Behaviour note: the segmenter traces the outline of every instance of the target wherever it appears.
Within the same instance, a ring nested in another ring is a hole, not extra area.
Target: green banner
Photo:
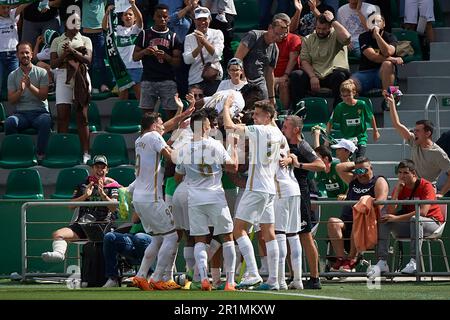
[[[116,80],[117,88],[121,91],[125,90],[131,87],[135,84],[131,79],[128,73],[125,65],[118,51],[116,43],[115,26],[114,22],[117,17],[115,13],[111,10],[108,18],[109,20],[109,26],[107,32],[105,32],[105,36],[106,52],[109,64],[111,68],[113,74]]]

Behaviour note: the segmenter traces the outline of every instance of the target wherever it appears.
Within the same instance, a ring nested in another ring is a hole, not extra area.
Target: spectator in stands
[[[357,149],[356,145],[351,141],[346,139],[340,139],[338,143],[336,144],[331,145],[331,148],[336,150],[336,157],[338,158],[341,163],[351,161],[349,160],[351,156]]]
[[[194,10],[195,18],[195,31],[187,35],[185,40],[184,47],[183,58],[185,63],[190,65],[188,85],[199,84],[203,89],[205,95],[210,96],[216,92],[223,75],[223,70],[220,61],[224,47],[224,37],[222,31],[209,28],[211,20],[211,15],[208,8],[199,6]],[[209,64],[212,70],[216,70],[216,75],[212,74],[208,78],[203,74],[204,67]]]
[[[272,8],[274,0],[258,0],[259,10],[259,30],[266,30],[271,22],[272,18]],[[284,13],[289,14],[290,8],[290,4],[291,0],[276,0],[277,4],[276,13]]]
[[[60,20],[58,17],[58,9],[56,8],[59,4],[59,0],[53,0],[48,2],[49,8],[40,8],[40,2],[38,1],[33,2],[23,10],[23,16],[22,34],[21,41],[27,41],[33,44],[35,43],[38,36],[43,34],[45,30],[49,29],[57,31],[61,30],[60,29]]]
[[[18,68],[19,64],[16,53],[16,47],[19,41],[17,22],[18,23],[21,12],[30,4],[24,4],[15,7],[7,5],[0,5],[0,96],[1,96],[4,88],[3,86],[6,82],[8,75],[14,70]]]
[[[389,32],[391,32],[391,21],[392,17],[391,6],[391,1],[381,0],[367,0],[364,2],[378,6],[380,8],[380,12],[383,17],[385,17],[385,27],[384,29]],[[402,0],[400,0],[401,3]]]
[[[8,77],[8,102],[16,107],[15,113],[7,118],[4,125],[6,135],[17,133],[28,128],[34,128],[38,131],[37,150],[37,156],[38,160],[43,160],[51,129],[51,116],[49,112],[47,97],[48,93],[48,80],[47,71],[40,67],[36,66],[31,62],[33,53],[31,44],[27,42],[20,42],[16,47],[19,64],[19,68],[11,72]]]
[[[332,7],[320,0],[310,0],[306,1],[308,5],[303,7],[302,0],[294,0],[294,5],[296,10],[294,14],[291,19],[290,32],[294,33],[298,33],[300,36],[305,37],[308,35],[313,33],[316,27],[316,19],[327,10],[335,14],[336,10]]]
[[[365,195],[369,195],[379,201],[386,200],[389,192],[389,187],[386,178],[374,175],[372,166],[369,159],[365,157],[360,157],[354,162],[337,163],[336,170],[342,180],[349,185],[346,200],[358,200]],[[352,206],[348,205],[342,208],[341,218],[333,217],[329,218],[327,226],[328,232],[328,237],[330,240],[336,257],[336,261],[331,268],[332,271],[352,271],[355,267],[357,263],[356,255],[357,255],[356,249],[353,241],[352,232],[353,219]],[[346,257],[345,251],[348,253]]]
[[[180,64],[181,58],[181,45],[175,33],[169,30],[167,25],[169,16],[168,6],[160,4],[155,7],[155,12],[153,18],[155,22],[154,26],[140,32],[135,44],[133,55],[133,61],[143,60],[143,73],[141,85],[141,91],[140,106],[147,111],[152,111],[160,98],[161,106],[166,111],[169,119],[173,117],[177,109],[177,106],[174,98],[177,93],[177,88],[175,80],[174,68]]]
[[[199,5],[199,0],[184,0],[184,7],[172,13],[169,19],[168,26],[170,30],[176,33],[178,39],[182,46],[184,52],[184,44],[186,35],[193,32],[195,30],[194,17],[194,11]],[[188,83],[189,71],[190,65],[186,64],[182,58],[180,64],[175,70],[176,79],[179,96],[184,97],[188,92]]]
[[[235,54],[235,57],[243,61],[244,65],[244,70],[248,83],[257,85],[261,89],[262,93],[260,100],[269,99],[274,106],[276,105],[275,94],[275,81],[274,70],[276,66],[279,52],[275,43],[282,40],[287,36],[289,25],[286,21],[274,17],[267,31],[257,30],[251,30],[243,37]]]
[[[340,178],[336,171],[336,165],[340,162],[333,159],[330,148],[324,145],[322,145],[315,148],[314,150],[325,164],[325,170],[320,172],[315,172],[315,180],[317,183],[320,191],[324,191],[327,198],[333,198],[344,199],[348,189],[348,185]]]
[[[231,43],[234,37],[234,31],[235,17],[237,16],[237,12],[235,7],[234,0],[204,0],[205,6],[209,8],[211,12],[212,18],[210,25],[211,28],[221,30],[224,36],[224,42],[223,57],[222,64],[226,65],[230,59],[232,59],[234,55],[231,45]]]
[[[72,103],[76,104],[76,117],[79,136],[83,153],[83,164],[90,160],[89,149],[88,109],[90,96],[90,79],[87,71],[87,66],[91,63],[92,55],[92,43],[90,39],[80,34],[81,20],[76,12],[66,20],[66,32],[52,41],[50,52],[50,64],[52,69],[58,69],[55,76],[56,82],[56,101],[58,121],[58,133],[67,133],[70,119]],[[73,77],[69,78],[69,69],[77,68],[81,77]],[[75,90],[75,85],[78,81],[77,88],[81,88],[81,90]]]
[[[434,0],[405,0],[405,8],[404,25],[405,29],[411,30],[415,30],[421,22],[421,19],[425,19],[426,25],[425,30],[420,30],[421,32],[425,31],[426,37],[429,43],[434,42],[434,31],[431,24],[435,21],[434,10]]]
[[[350,79],[343,82],[340,90],[343,101],[337,105],[327,124],[327,132],[330,133],[335,123],[339,125],[339,129],[345,139],[351,140],[357,145],[358,149],[356,153],[356,157],[360,157],[365,155],[368,136],[367,133],[368,123],[371,124],[373,131],[373,140],[376,142],[380,137],[375,118],[371,109],[365,102],[364,100],[359,100],[355,98],[356,92],[356,86],[353,80]]]
[[[80,222],[94,222],[106,224],[116,219],[116,205],[110,206],[88,207],[79,207],[79,211],[77,217],[68,227],[64,227],[55,231],[53,235],[52,251],[42,253],[42,259],[47,262],[60,262],[64,261],[67,248],[67,241],[72,242],[81,239],[87,239],[87,236],[81,227]],[[103,155],[96,155],[93,159],[91,168],[91,172],[86,181],[76,187],[73,197],[71,201],[116,201],[118,197],[118,189],[120,186],[115,180],[106,176],[108,172],[108,167],[107,158]]]
[[[290,106],[289,77],[290,73],[294,70],[299,70],[299,57],[301,46],[301,39],[299,36],[288,31],[285,38],[281,38],[276,42],[279,52],[278,60],[274,70],[275,82],[275,88],[278,89],[278,94],[284,109],[288,110]],[[284,13],[279,13],[274,16],[274,19],[280,19],[284,21],[289,25],[291,22],[289,16]]]
[[[447,172],[447,178],[445,183],[438,191],[438,197],[439,197],[447,193],[450,189],[450,161],[449,157],[444,150],[431,140],[432,138],[434,127],[430,120],[421,120],[417,121],[413,132],[410,132],[406,126],[401,123],[397,112],[394,98],[392,94],[388,95],[385,90],[383,93],[390,109],[390,114],[393,126],[404,140],[405,139],[411,148],[411,158],[415,165],[415,169],[420,177],[425,179],[435,184],[441,172]]]
[[[409,262],[400,272],[407,274],[412,274],[416,272],[416,239],[419,238],[419,250],[421,253],[423,238],[430,235],[444,222],[444,218],[438,204],[420,204],[419,235],[416,235],[416,214],[414,205],[406,205],[387,205],[387,214],[383,214],[380,218],[378,226],[378,233],[377,256],[379,260],[376,265],[379,269],[378,274],[389,271],[387,260],[389,253],[390,233],[392,232],[396,237],[411,239],[410,248],[411,258]],[[392,194],[391,200],[436,200],[436,195],[434,187],[430,182],[423,178],[418,177],[413,160],[406,159],[401,161],[398,166],[398,181]],[[374,276],[376,269],[370,269],[367,276]]]
[[[105,45],[105,36],[102,27],[102,21],[105,14],[105,10],[106,0],[82,0],[82,17],[81,21],[82,25],[82,34],[90,39],[92,43],[92,63],[89,70],[92,81],[92,93],[106,92],[111,91],[107,84],[110,84],[112,79],[108,77],[111,74],[106,67],[105,62],[106,54]]]
[[[367,22],[366,20],[370,14],[375,13],[380,14],[380,7],[364,2],[361,0],[348,0],[349,3],[344,5],[340,7],[337,13],[337,20],[350,32],[351,36],[351,42],[348,47],[349,53],[359,59],[361,55],[360,47],[359,42],[359,35],[364,32],[368,31]]]
[[[120,257],[125,258],[127,263],[133,265],[140,265],[146,249],[153,239],[150,235],[146,234],[140,222],[139,216],[134,212],[131,219],[133,225],[126,229],[118,228],[115,230],[105,234],[103,242],[103,250],[105,262],[105,272],[108,279],[103,287],[119,287],[121,280],[119,277],[119,265],[118,258]]]
[[[311,147],[306,140],[302,139],[303,120],[298,116],[289,115],[286,119],[283,124],[282,132],[288,140],[291,156],[293,158],[294,174],[299,184],[301,193],[301,223],[302,229],[299,233],[301,244],[305,251],[311,276],[309,280],[302,285],[306,289],[321,289],[318,266],[319,261],[317,248],[314,243],[313,237],[311,233],[312,227],[311,221],[312,217],[310,196],[310,192],[307,177],[309,171],[321,171],[325,170],[325,165],[321,159],[316,155]]]
[[[359,36],[359,41],[361,52],[361,60],[359,66],[359,72],[352,74],[352,78],[356,83],[358,94],[365,94],[370,90],[376,88],[386,90],[390,86],[394,85],[396,74],[396,66],[404,64],[401,57],[395,57],[397,41],[396,37],[383,29],[385,25],[383,15],[375,14],[369,17],[372,22],[372,28]],[[384,102],[381,108],[386,109]]]
[[[135,93],[136,99],[140,99],[141,90],[140,86],[143,70],[142,61],[133,61],[132,55],[135,47],[134,42],[137,36],[143,29],[143,22],[142,15],[135,3],[135,0],[129,0],[131,7],[122,13],[122,17],[121,18],[123,25],[117,25],[115,32],[116,36],[116,42],[117,48],[122,59],[132,80],[135,84],[132,87]],[[110,27],[108,22],[111,10],[114,10],[114,5],[109,5],[106,10],[106,12],[102,21],[102,27],[105,32]],[[128,100],[128,88],[121,90],[119,89],[119,99]]]
[[[59,33],[53,30],[47,29],[44,34],[39,36],[36,41],[33,52],[33,59],[37,66],[46,69],[48,75],[49,81],[49,94],[55,94],[55,84],[53,71],[50,65],[50,51],[51,43],[55,38],[59,36]]]
[[[450,130],[445,132],[441,135],[441,136],[436,142],[436,144],[442,148],[450,158]],[[447,180],[449,175],[447,172],[443,172],[439,177],[437,183],[437,189],[440,190]],[[443,196],[448,197],[450,196],[450,191],[449,191]]]
[[[293,105],[306,96],[310,90],[314,93],[320,92],[321,87],[331,88],[334,99],[334,107],[341,101],[340,94],[340,86],[342,82],[349,78],[350,74],[349,69],[346,46],[350,43],[350,33],[339,22],[335,20],[333,13],[329,11],[325,11],[317,20],[316,25],[316,32],[308,36],[303,39],[300,57],[301,61],[301,66],[303,71],[295,71],[291,73],[290,77],[292,100]]]

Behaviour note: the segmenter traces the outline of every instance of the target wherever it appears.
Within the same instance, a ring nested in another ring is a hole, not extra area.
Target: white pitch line
[[[326,296],[311,295],[299,293],[286,293],[282,292],[266,291],[261,291],[243,290],[244,292],[261,293],[268,294],[266,293],[277,295],[278,295],[299,296],[311,298],[325,299],[332,300],[354,300],[349,298],[345,298]]]

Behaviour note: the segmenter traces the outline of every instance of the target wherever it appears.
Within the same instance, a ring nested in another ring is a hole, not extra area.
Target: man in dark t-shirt
[[[400,65],[404,63],[401,57],[395,57],[397,42],[396,37],[384,30],[385,24],[384,18],[378,14],[374,14],[367,17],[368,25],[372,26],[369,31],[360,34],[359,39],[361,54],[361,58],[359,72],[354,73],[351,78],[356,82],[357,90],[360,94],[365,94],[370,90],[375,88],[387,90],[389,86],[394,85],[396,72],[396,65]]]
[[[57,1],[49,1],[49,5],[50,9],[43,9],[39,10],[38,7],[40,2],[36,1],[27,6],[23,11],[23,20],[21,40],[23,41],[27,41],[34,45],[38,36],[44,34],[45,30],[49,29],[57,31],[61,30],[60,29],[60,21],[58,18],[58,10],[55,6]]]

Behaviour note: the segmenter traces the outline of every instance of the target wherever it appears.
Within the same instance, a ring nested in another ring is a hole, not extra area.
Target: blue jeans
[[[0,52],[0,95],[4,90],[5,94],[7,92],[6,87],[7,89],[7,78],[9,74],[13,71],[18,68],[19,64],[16,54],[16,51],[6,51],[4,52]],[[4,83],[4,88],[3,86]]]
[[[31,127],[38,131],[37,144],[37,154],[40,155],[46,154],[45,153],[48,142],[51,130],[51,126],[52,122],[51,116],[49,112],[35,111],[25,111],[21,112],[18,112],[8,117],[5,121],[5,135],[14,134]]]
[[[150,235],[143,233],[132,234],[128,233],[109,232],[104,236],[103,248],[105,263],[105,271],[107,277],[118,277],[118,255],[125,257],[131,264],[136,265],[140,264],[144,255],[145,250],[152,240]]]

